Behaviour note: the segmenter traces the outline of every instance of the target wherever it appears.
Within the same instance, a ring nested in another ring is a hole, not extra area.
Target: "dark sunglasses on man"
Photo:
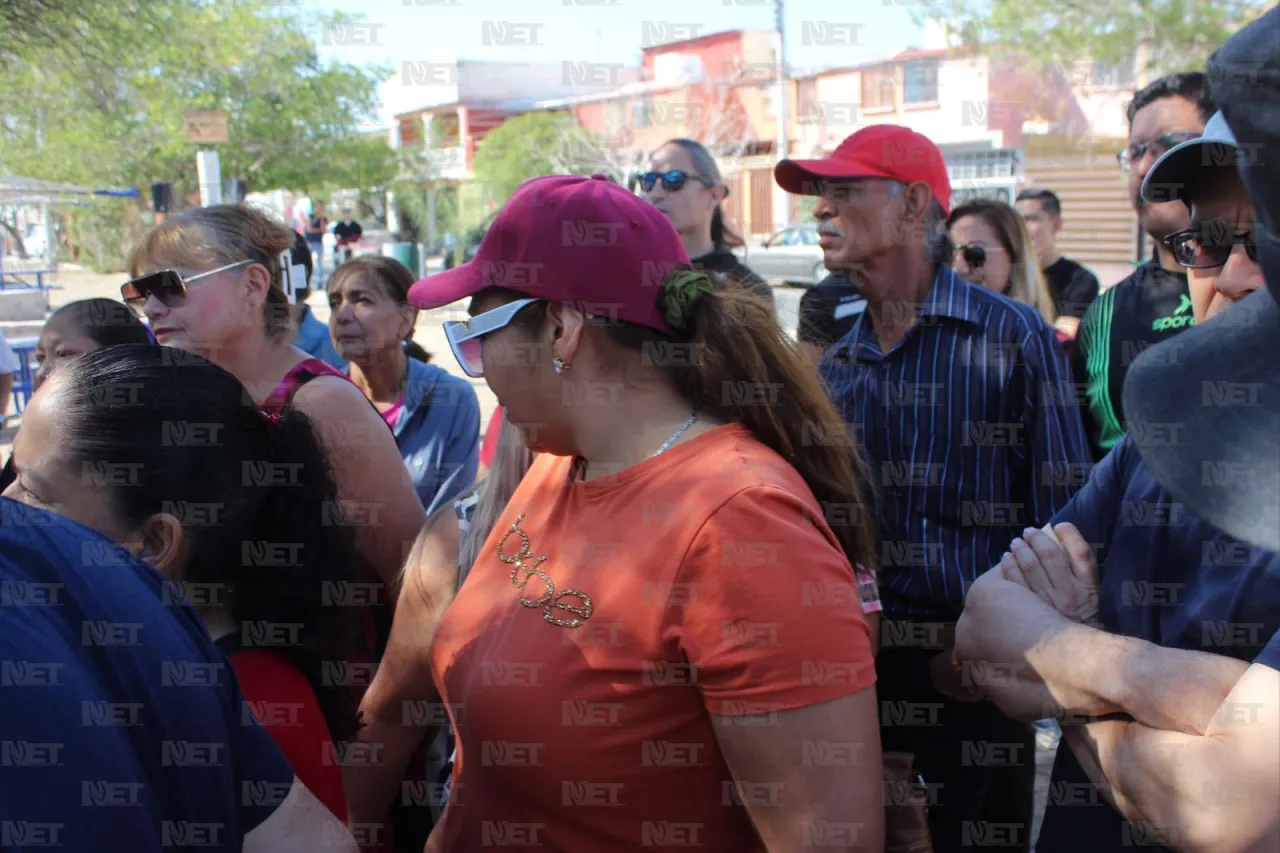
[[[1164,242],[1180,265],[1190,269],[1212,269],[1224,266],[1236,245],[1243,245],[1248,256],[1255,264],[1259,261],[1253,230],[1237,230],[1233,225],[1217,222],[1203,222],[1192,228],[1175,233],[1165,238]]]
[[[1131,172],[1149,151],[1156,159],[1177,145],[1201,137],[1201,132],[1183,131],[1176,131],[1160,135],[1156,139],[1143,143],[1134,143],[1117,153],[1116,157],[1120,167],[1124,172]]]
[[[657,183],[661,182],[663,189],[668,192],[679,192],[691,178],[709,189],[715,186],[715,183],[701,176],[688,173],[682,170],[674,169],[661,173],[652,171],[638,174],[634,176],[634,180],[639,184],[641,190],[646,193],[651,192]]]

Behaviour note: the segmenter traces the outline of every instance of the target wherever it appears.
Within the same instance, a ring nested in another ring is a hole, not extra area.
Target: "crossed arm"
[[[1280,843],[1280,672],[1265,666],[1201,652],[1165,648],[1137,639],[1113,635],[1088,624],[1096,613],[1096,570],[1089,547],[1072,525],[1061,525],[1054,530],[1061,545],[1043,531],[1028,531],[998,568],[984,575],[971,589],[957,633],[957,657],[987,696],[1009,716],[1028,720],[1052,716],[1064,722],[1064,742],[1125,819],[1161,836],[1173,849],[1189,851],[1274,851]]]

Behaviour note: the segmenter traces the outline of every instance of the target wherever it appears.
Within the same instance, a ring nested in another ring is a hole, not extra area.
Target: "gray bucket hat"
[[[1255,208],[1254,237],[1268,290],[1249,296],[1212,319],[1147,350],[1133,364],[1126,377],[1123,395],[1129,431],[1149,469],[1164,487],[1195,514],[1229,536],[1280,553],[1280,7],[1275,7],[1237,33],[1211,57],[1208,69],[1213,100],[1219,105],[1240,172]],[[1230,164],[1221,134],[1212,140],[1207,127],[1205,137],[1179,145],[1160,158],[1148,178],[1153,193],[1162,200],[1181,196],[1190,175],[1187,169]]]

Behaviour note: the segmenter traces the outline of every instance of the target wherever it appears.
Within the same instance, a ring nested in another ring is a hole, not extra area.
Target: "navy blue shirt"
[[[205,850],[240,851],[243,836],[264,821],[286,796],[294,779],[291,768],[244,703],[232,667],[214,646],[196,612],[180,601],[177,588],[96,533],[49,513],[0,497],[0,789],[0,849],[24,849],[60,844],[63,850],[141,853],[198,845]]]
[[[1142,461],[1132,439],[1124,438],[1095,468],[1088,483],[1053,521],[1073,523],[1095,547],[1101,571],[1098,619],[1109,632],[1142,639],[1164,647],[1201,651],[1280,668],[1280,555],[1243,544],[1207,525],[1163,490]],[[1037,846],[1038,853],[1077,853],[1081,851],[1130,851],[1139,843],[1150,844],[1148,832],[1129,824],[1089,786],[1088,777],[1068,749],[1058,749],[1050,791],[1088,792],[1092,796],[1074,796],[1058,803],[1051,794]],[[1165,850],[1148,845],[1143,850]]]
[[[868,311],[824,357],[820,368],[835,401],[861,444],[874,488],[880,546],[879,586],[887,618],[958,620],[969,585],[993,566],[1024,527],[1044,525],[1084,482],[1091,460],[1065,356],[1052,330],[1034,309],[963,280],[948,267],[942,267],[912,329],[886,354],[881,349]],[[913,308],[899,303],[885,305],[885,312]]]

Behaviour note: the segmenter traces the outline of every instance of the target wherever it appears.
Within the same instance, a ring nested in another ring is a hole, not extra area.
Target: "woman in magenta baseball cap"
[[[424,310],[468,299],[469,320],[445,324],[450,345],[466,373],[485,378],[536,457],[436,628],[429,653],[434,679],[458,737],[452,797],[427,849],[462,850],[497,844],[536,844],[563,851],[633,850],[694,844],[710,850],[761,851],[791,848],[802,838],[867,851],[883,845],[882,775],[871,641],[853,565],[874,566],[874,542],[860,460],[842,418],[763,302],[692,268],[676,232],[656,208],[600,177],[541,177],[519,188],[493,223],[474,261],[417,283],[409,298]],[[365,706],[366,714],[401,714],[401,710]]]

